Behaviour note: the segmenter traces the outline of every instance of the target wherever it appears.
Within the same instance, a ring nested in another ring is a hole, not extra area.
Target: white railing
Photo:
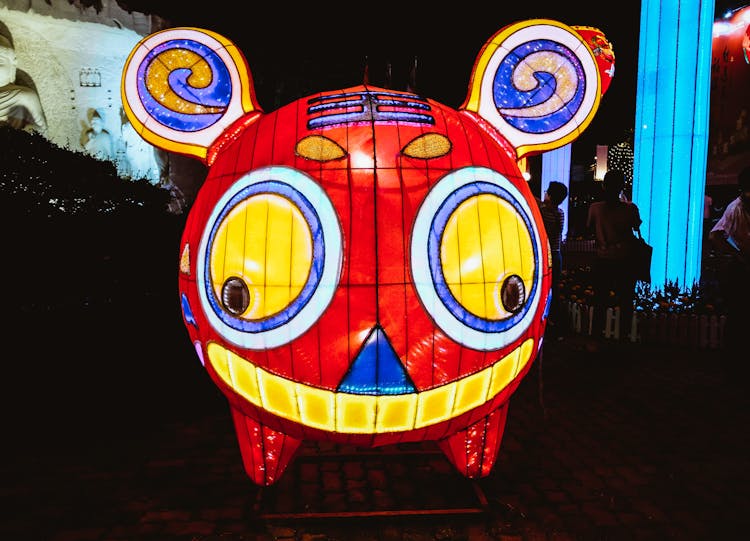
[[[646,314],[634,312],[630,322],[627,340],[637,342],[680,345],[705,349],[717,349],[722,346],[726,315],[664,314]],[[569,301],[567,308],[571,330],[577,334],[592,335],[594,307]],[[619,307],[609,307],[605,314],[604,337],[610,339],[619,339],[622,332]]]

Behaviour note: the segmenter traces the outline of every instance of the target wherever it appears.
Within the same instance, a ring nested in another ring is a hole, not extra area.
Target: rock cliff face
[[[3,0],[0,7],[4,6],[11,10],[50,16],[55,18],[83,22],[90,22],[118,28],[126,28],[132,30],[141,35],[145,35],[166,27],[166,21],[158,16],[126,11],[114,0],[98,0],[94,2],[83,3],[77,0]],[[85,4],[97,4],[97,6],[92,5],[88,6]]]
[[[193,172],[192,159],[157,151],[138,136],[133,137],[132,129],[123,113],[120,91],[122,69],[129,53],[143,36],[166,27],[167,22],[159,17],[125,10],[114,0],[102,0],[100,9],[83,6],[80,1],[48,0],[0,0],[0,33],[12,45],[17,59],[16,83],[31,88],[37,93],[47,122],[45,137],[59,146],[73,151],[89,153],[114,163],[122,178],[145,179],[171,190],[182,206],[191,200],[200,179],[205,178],[205,169]],[[91,145],[93,132],[108,151],[101,153],[102,145]],[[91,124],[97,118],[97,131]],[[70,181],[76,181],[73,173]]]

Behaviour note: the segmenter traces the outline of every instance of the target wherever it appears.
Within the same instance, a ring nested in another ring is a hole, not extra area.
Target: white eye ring
[[[228,341],[243,348],[261,350],[276,347],[290,342],[304,333],[318,320],[330,303],[339,282],[343,260],[341,227],[332,203],[320,185],[304,173],[288,167],[270,166],[252,171],[239,179],[223,194],[214,207],[203,231],[197,256],[196,275],[196,284],[202,309],[213,328]],[[305,303],[288,319],[272,327],[244,322],[242,327],[230,323],[231,314],[218,314],[217,307],[221,302],[210,294],[210,273],[207,262],[213,232],[235,197],[251,185],[274,182],[288,185],[304,197],[314,209],[319,220],[323,249],[321,250],[322,266],[317,286]]]
[[[540,237],[532,218],[533,213],[525,197],[513,183],[498,172],[483,167],[467,167],[450,173],[438,182],[426,196],[417,214],[413,228],[411,244],[411,270],[415,287],[422,303],[439,328],[455,341],[471,348],[485,351],[503,348],[519,338],[529,327],[537,314],[542,291],[543,267],[540,260],[542,252]],[[511,324],[488,325],[486,329],[469,325],[448,308],[439,294],[431,271],[430,236],[434,235],[433,226],[436,216],[449,196],[464,187],[476,183],[492,184],[510,195],[515,201],[518,210],[526,215],[530,228],[530,234],[536,255],[534,277],[522,310],[515,315]]]

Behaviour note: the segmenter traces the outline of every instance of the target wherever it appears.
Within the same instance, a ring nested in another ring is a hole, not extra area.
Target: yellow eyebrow
[[[346,151],[336,142],[326,137],[318,135],[311,135],[303,138],[297,142],[295,149],[296,154],[302,157],[313,160],[323,162],[338,159],[346,156]]]
[[[402,150],[403,154],[412,158],[427,159],[439,157],[447,154],[451,150],[452,146],[451,142],[446,136],[436,133],[427,133],[417,137],[407,144]]]

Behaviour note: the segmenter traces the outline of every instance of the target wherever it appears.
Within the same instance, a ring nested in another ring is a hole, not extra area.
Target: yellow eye
[[[506,318],[519,310],[523,304],[525,291],[530,290],[534,277],[534,252],[530,233],[514,206],[500,196],[490,193],[482,193],[468,198],[457,206],[446,222],[440,246],[440,259],[445,282],[454,298],[469,312],[482,319],[498,321]]]
[[[211,280],[215,297],[222,300],[223,306],[235,316],[252,321],[261,320],[281,311],[294,301],[308,281],[313,261],[313,242],[310,228],[302,212],[292,201],[280,195],[271,193],[260,193],[249,197],[236,205],[225,217],[217,228],[210,255]]]
[[[195,278],[201,307],[209,323],[223,339],[244,348],[263,350],[290,343],[313,326],[327,309],[338,286],[342,265],[342,234],[335,208],[321,185],[308,175],[296,169],[283,166],[269,166],[256,169],[235,180],[219,197],[207,218],[195,258]]]
[[[440,329],[454,340],[471,348],[489,351],[504,347],[523,336],[538,315],[542,296],[542,244],[529,199],[513,181],[497,171],[480,167],[463,167],[448,173],[433,186],[421,205],[412,228],[411,251],[411,271],[415,287],[422,303]]]

